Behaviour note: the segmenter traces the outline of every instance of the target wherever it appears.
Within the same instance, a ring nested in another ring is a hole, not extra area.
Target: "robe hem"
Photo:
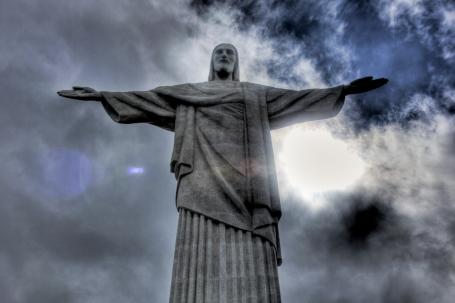
[[[255,229],[251,228],[243,228],[238,225],[233,224],[204,213],[200,211],[190,208],[182,206],[178,206],[177,211],[181,210],[179,209],[184,209],[197,214],[205,217],[217,223],[220,223],[235,229],[243,230],[249,232],[250,232],[255,236],[259,237],[266,240],[267,241],[272,244],[273,248],[274,248],[278,266],[280,266],[282,261],[277,244],[270,240],[270,239],[255,232]],[[276,224],[276,229],[278,229],[277,223],[272,223],[268,225],[263,225],[266,226],[272,225]],[[278,233],[277,230],[276,233]],[[276,240],[279,241],[279,239]]]

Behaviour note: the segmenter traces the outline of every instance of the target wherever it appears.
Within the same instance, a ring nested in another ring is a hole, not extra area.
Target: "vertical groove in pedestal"
[[[237,229],[212,220],[200,215],[184,209],[180,209],[178,232],[176,242],[171,288],[170,303],[210,303],[214,302],[227,303],[281,303],[275,251],[271,243],[248,232]]]

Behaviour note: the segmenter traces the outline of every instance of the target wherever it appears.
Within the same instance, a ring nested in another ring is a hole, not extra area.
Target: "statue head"
[[[212,81],[217,79],[239,81],[239,62],[237,49],[231,44],[223,43],[216,46],[212,53],[210,68],[209,77],[208,81]]]

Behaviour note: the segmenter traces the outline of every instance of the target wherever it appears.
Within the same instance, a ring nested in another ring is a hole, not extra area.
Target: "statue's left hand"
[[[343,89],[343,93],[345,96],[351,94],[357,94],[367,92],[371,90],[373,90],[380,87],[384,85],[388,82],[388,79],[384,78],[374,79],[370,76],[362,78],[352,81],[349,85],[345,85]]]

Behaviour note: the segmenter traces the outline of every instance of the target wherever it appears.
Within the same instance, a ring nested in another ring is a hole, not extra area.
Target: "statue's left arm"
[[[337,87],[322,89],[293,90],[273,88],[268,88],[266,95],[267,101],[267,107],[269,122],[271,129],[275,129],[285,127],[296,123],[329,118],[335,116],[341,109],[344,103],[343,85]]]
[[[268,116],[271,129],[275,129],[285,127],[297,123],[315,120],[330,118],[338,114],[344,104],[345,96],[352,94],[363,93],[377,88],[387,83],[388,79],[374,79],[370,76],[353,81],[347,85],[342,85],[330,88],[322,89],[292,90],[268,87],[266,92]]]

